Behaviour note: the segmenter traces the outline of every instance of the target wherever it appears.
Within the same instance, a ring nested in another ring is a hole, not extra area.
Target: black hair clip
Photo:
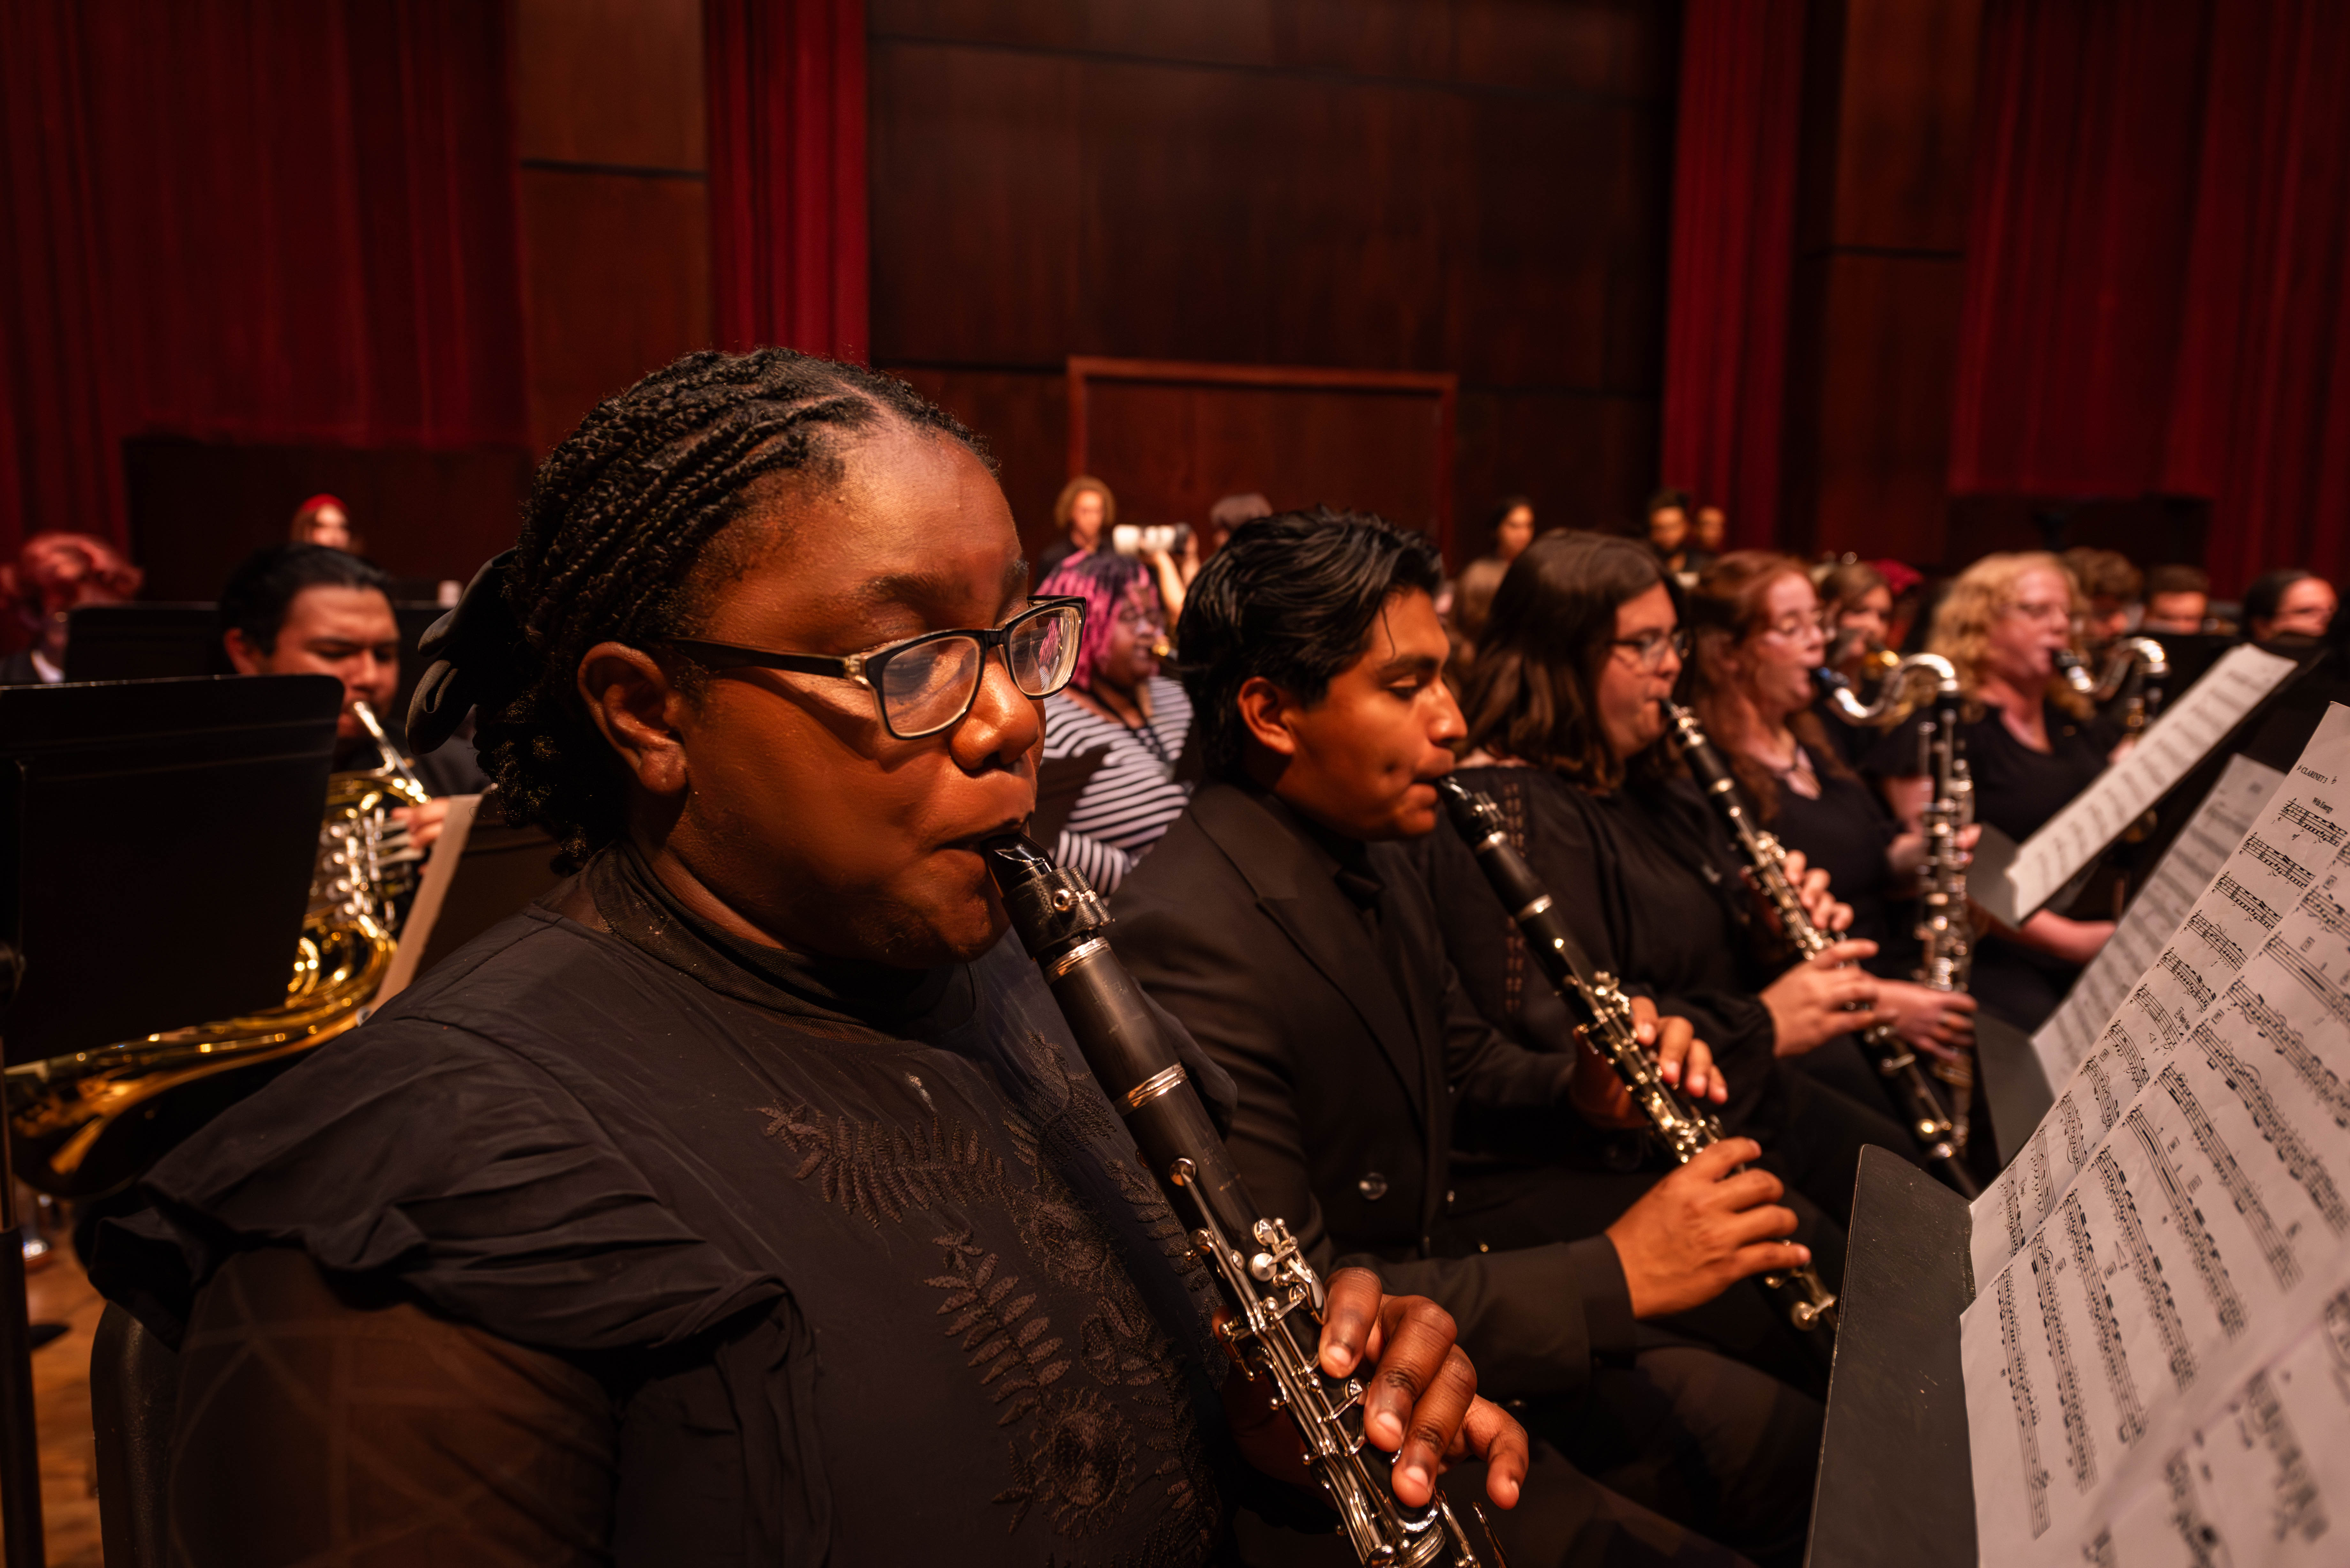
[[[427,665],[413,694],[407,720],[407,738],[411,750],[419,754],[434,750],[454,732],[475,705],[486,675],[493,670],[510,665],[525,644],[524,635],[505,597],[506,575],[516,553],[509,549],[484,564],[465,588],[455,607],[434,622],[420,639],[417,650]]]

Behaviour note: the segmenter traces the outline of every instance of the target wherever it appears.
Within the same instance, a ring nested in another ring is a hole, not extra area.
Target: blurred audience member
[[[2150,634],[2192,635],[2204,630],[2210,618],[2210,587],[2208,576],[2197,566],[2173,564],[2154,566],[2145,576],[2145,609],[2138,628]]]
[[[357,553],[359,547],[343,504],[332,493],[319,493],[304,502],[294,515],[289,535],[291,543],[317,545],[349,553]]]
[[[366,701],[395,745],[405,752],[403,716],[393,710],[400,681],[401,639],[384,573],[360,557],[319,545],[290,543],[257,550],[238,567],[222,591],[216,613],[223,646],[238,674],[314,673],[337,677],[345,688],[333,765],[337,771],[372,770],[381,764],[377,748],[353,711],[353,703]],[[469,741],[462,735],[411,763],[432,795],[479,793],[487,784]],[[415,848],[426,848],[439,835],[446,803],[439,798],[394,816],[409,825]]]
[[[1518,556],[1534,538],[1536,527],[1535,512],[1531,499],[1522,495],[1506,496],[1496,504],[1491,514],[1492,556],[1505,567]]]
[[[1210,509],[1205,539],[1201,542],[1200,556],[1203,559],[1221,548],[1232,531],[1247,522],[1274,514],[1268,498],[1258,493],[1226,494]]]
[[[1883,577],[1893,597],[1885,636],[1886,647],[1898,653],[1910,649],[1913,629],[1922,610],[1927,607],[1929,585],[1926,576],[1908,564],[1892,558],[1877,558],[1866,563]]]
[[[1063,536],[1041,553],[1035,566],[1036,579],[1043,580],[1073,556],[1107,545],[1108,531],[1116,524],[1116,503],[1107,484],[1095,477],[1081,475],[1067,482],[1055,503],[1054,520]]]
[[[1697,508],[1692,524],[1690,543],[1692,556],[1702,560],[1692,560],[1691,570],[1702,570],[1721,556],[1725,545],[1727,527],[1725,510],[1719,504],[1706,503]]]
[[[1668,488],[1657,492],[1649,500],[1647,510],[1647,531],[1649,543],[1669,571],[1678,573],[1689,569],[1686,563],[1690,541],[1691,504],[1689,496],[1681,490]]]
[[[2332,626],[2338,602],[2335,591],[2327,581],[2303,568],[2290,567],[2271,571],[2255,579],[2243,594],[2242,608],[2247,634],[2254,642],[2265,642],[2281,636],[2322,638]]]
[[[25,685],[63,681],[69,613],[78,607],[123,602],[136,597],[144,576],[107,541],[88,535],[46,531],[26,541],[14,566],[0,566],[0,591],[33,638],[32,645],[0,662],[0,684]]]
[[[1174,776],[1191,729],[1191,709],[1181,684],[1159,673],[1168,620],[1151,568],[1140,557],[1099,552],[1071,559],[1039,586],[1039,597],[1070,596],[1087,601],[1087,618],[1070,685],[1047,701],[1040,793],[1050,794],[1053,764],[1101,754],[1100,763],[1082,783],[1058,834],[1056,858],[1081,872],[1107,895],[1159,839],[1189,802],[1190,785]]]
[[[2087,605],[2081,629],[2085,650],[2094,658],[2130,631],[2139,609],[2145,576],[2127,558],[2116,551],[2082,546],[2065,551],[2061,557]]]

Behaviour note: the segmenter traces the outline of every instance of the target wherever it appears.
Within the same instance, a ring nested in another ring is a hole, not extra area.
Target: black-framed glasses
[[[1643,670],[1652,671],[1660,668],[1669,650],[1679,660],[1686,661],[1689,650],[1689,639],[1686,630],[1677,629],[1669,631],[1650,629],[1635,638],[1611,639],[1611,647],[1631,649],[1638,663]]]
[[[1040,599],[999,628],[937,631],[843,658],[769,650],[687,639],[667,639],[668,644],[711,670],[749,666],[854,680],[873,692],[884,727],[896,739],[912,740],[939,732],[958,724],[976,702],[989,650],[999,650],[1016,688],[1032,700],[1048,697],[1066,688],[1073,673],[1085,617],[1085,601],[1075,597]]]

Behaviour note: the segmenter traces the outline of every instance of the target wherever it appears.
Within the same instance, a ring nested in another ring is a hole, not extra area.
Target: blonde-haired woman
[[[1976,817],[2021,843],[2097,778],[2120,740],[2095,722],[2092,706],[2064,683],[2054,657],[2072,645],[2075,618],[2084,609],[2072,578],[2054,554],[2029,552],[1985,556],[1955,579],[1935,614],[1928,648],[1950,660],[1966,697],[1960,730],[1974,785]],[[2013,931],[1996,929],[1977,944],[1971,990],[1986,1011],[2028,1031],[2043,1023],[2114,929],[2110,920],[2077,920],[2043,909]],[[1907,724],[1897,727],[1867,759],[1898,817],[1914,828],[1933,785],[1921,772],[1917,732]]]

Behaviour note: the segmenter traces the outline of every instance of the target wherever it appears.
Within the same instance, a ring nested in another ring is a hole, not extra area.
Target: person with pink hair
[[[49,530],[26,539],[15,564],[0,566],[0,597],[14,607],[19,622],[32,633],[33,643],[0,662],[0,684],[57,683],[63,680],[69,612],[80,606],[120,603],[136,597],[144,575],[108,541],[91,535]]]
[[[1064,691],[1047,700],[1039,785],[1041,814],[1050,816],[1057,781],[1074,781],[1076,791],[1059,828],[1056,859],[1079,870],[1104,893],[1110,892],[1188,805],[1191,784],[1176,777],[1191,723],[1191,708],[1180,684],[1159,672],[1169,621],[1151,566],[1136,556],[1097,552],[1070,558],[1043,581],[1037,596],[1082,597],[1087,613],[1071,681]]]

